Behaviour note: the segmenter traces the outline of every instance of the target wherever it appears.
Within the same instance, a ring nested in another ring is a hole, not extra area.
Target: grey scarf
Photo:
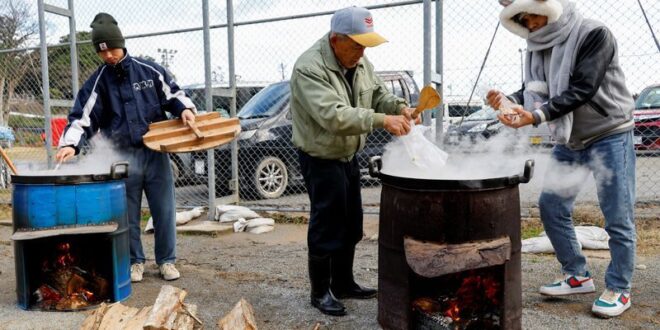
[[[527,42],[527,50],[525,72],[524,109],[531,110],[538,107],[538,103],[543,103],[549,98],[559,95],[568,88],[569,80],[575,63],[579,38],[579,28],[583,21],[582,15],[577,11],[573,2],[560,0],[563,6],[563,12],[557,21],[547,25],[537,31],[530,33]],[[565,144],[570,137],[574,115],[570,113],[547,123],[558,143]]]

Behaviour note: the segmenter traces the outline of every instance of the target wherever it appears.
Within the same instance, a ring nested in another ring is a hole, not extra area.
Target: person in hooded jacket
[[[143,278],[145,258],[140,236],[141,207],[143,190],[147,198],[155,229],[155,257],[161,277],[166,280],[177,280],[181,275],[174,265],[176,258],[176,235],[174,183],[168,154],[150,150],[144,145],[142,137],[147,131],[150,123],[168,119],[165,111],[186,121],[194,122],[196,109],[192,102],[163,67],[151,61],[131,57],[126,50],[124,38],[115,19],[107,13],[98,13],[91,24],[93,45],[98,55],[104,62],[87,80],[77,95],[74,105],[68,117],[69,122],[62,134],[56,158],[58,162],[66,161],[79,153],[83,142],[99,132],[111,140],[114,145],[129,161],[129,173],[125,180],[130,239],[131,282],[140,282]]]
[[[633,99],[625,84],[625,78],[618,60],[617,43],[611,31],[600,22],[585,18],[577,11],[575,3],[564,0],[499,0],[504,7],[500,15],[501,24],[507,29],[527,40],[524,87],[508,97],[498,90],[490,90],[487,96],[488,103],[496,109],[509,101],[516,103],[513,108],[515,115],[499,115],[500,122],[515,128],[547,122],[557,142],[552,151],[539,203],[542,222],[562,267],[562,277],[540,288],[540,294],[551,296],[592,293],[596,290],[576,236],[572,216],[574,202],[589,173],[595,178],[598,198],[605,221],[605,228],[610,237],[609,243],[611,260],[605,274],[605,290],[592,304],[592,313],[602,317],[618,316],[631,306],[630,294],[635,260],[636,236],[634,219],[635,187],[635,157],[633,141]]]

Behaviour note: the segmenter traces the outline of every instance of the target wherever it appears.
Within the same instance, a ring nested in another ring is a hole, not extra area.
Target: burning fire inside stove
[[[502,307],[502,280],[493,269],[484,269],[480,270],[471,270],[459,273],[451,274],[432,280],[432,285],[439,289],[428,289],[423,291],[433,292],[432,296],[427,295],[421,296],[412,301],[412,308],[416,323],[415,329],[502,329],[500,318]]]
[[[43,253],[39,265],[40,269],[37,288],[32,295],[32,305],[45,310],[72,310],[83,309],[100,303],[109,299],[111,295],[111,285],[107,278],[98,272],[92,264],[82,262],[81,252],[68,242],[55,242],[52,249],[45,249],[52,253]]]

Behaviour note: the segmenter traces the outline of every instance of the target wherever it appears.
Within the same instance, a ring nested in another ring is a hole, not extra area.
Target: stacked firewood
[[[193,304],[187,304],[182,301],[187,296],[187,291],[168,285],[163,285],[153,306],[145,307],[141,309],[125,306],[120,303],[108,304],[102,304],[85,319],[80,330],[106,330],[129,329],[168,330],[172,329],[191,330],[201,329],[203,325],[196,315],[197,306]],[[241,299],[230,312],[217,322],[217,328],[221,330],[257,330],[253,308],[245,299]]]
[[[153,306],[144,307],[140,309],[123,305],[121,303],[107,304],[100,305],[91,315],[86,318],[81,326],[80,330],[131,329],[182,329],[187,330],[200,329],[202,325],[200,320],[196,316],[197,305],[189,304],[185,304],[183,301],[187,293],[186,291],[169,285],[163,285],[157,298]]]

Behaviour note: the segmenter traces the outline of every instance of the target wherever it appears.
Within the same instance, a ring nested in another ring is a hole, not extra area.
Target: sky
[[[521,51],[526,47],[523,40],[501,27],[497,30],[492,48],[478,82],[477,77],[497,25],[500,6],[496,0],[445,0],[443,27],[444,95],[468,95],[474,86],[479,90],[489,87],[495,87],[511,93],[521,86]],[[240,81],[262,81],[273,82],[288,78],[296,58],[329,30],[330,15],[260,24],[237,26],[235,30],[235,50],[236,72]],[[660,80],[660,55],[637,2],[633,0],[579,0],[578,7],[585,17],[599,19],[608,25],[618,39],[620,61],[626,75],[628,88],[634,93]],[[200,0],[159,0],[125,1],[77,0],[74,5],[78,31],[90,31],[89,24],[97,12],[108,12],[116,18],[125,36],[202,26],[202,6]],[[377,70],[414,70],[418,83],[422,83],[423,61],[423,13],[421,4],[372,10],[376,30],[388,39],[389,43],[366,50],[366,55],[374,64]],[[204,83],[203,37],[201,31],[127,40],[127,47],[132,55],[148,55],[160,61],[159,49],[177,50],[170,61],[170,68],[180,85]],[[234,0],[235,22],[331,11],[351,5],[367,6],[394,3],[398,1],[296,0]],[[228,75],[227,29],[213,29],[211,33],[211,69],[226,80]],[[46,14],[48,43],[56,43],[61,36],[68,33],[68,21],[51,14]],[[641,0],[656,36],[660,38],[660,0]],[[211,24],[223,24],[227,21],[225,1],[209,1]],[[66,7],[67,0],[49,0],[48,4]]]

